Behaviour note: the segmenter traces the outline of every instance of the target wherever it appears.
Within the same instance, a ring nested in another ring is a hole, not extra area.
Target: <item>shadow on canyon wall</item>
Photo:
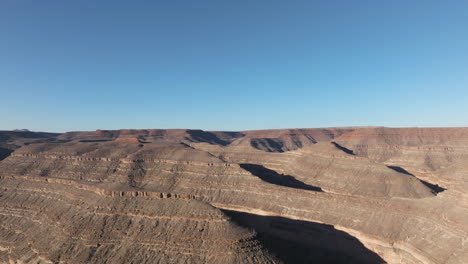
[[[400,173],[402,173],[416,178],[427,187],[435,194],[445,191],[446,189],[436,184],[433,184],[418,178],[414,175],[403,168],[398,166],[386,166],[389,168]]]
[[[220,138],[215,134],[210,132],[208,132],[201,130],[187,130],[187,134],[191,135],[190,136],[185,138],[186,139],[193,142],[205,142],[210,144],[217,145],[226,146],[230,144],[230,142],[226,140],[224,140]]]
[[[323,192],[323,190],[319,187],[314,186],[306,184],[305,183],[294,178],[293,176],[280,174],[273,170],[269,169],[257,164],[240,164],[240,167],[248,171],[252,174],[258,177],[264,181],[273,184],[292,188],[301,189],[319,192]]]
[[[344,147],[337,143],[333,141],[331,143],[337,148],[348,154],[353,155],[355,155],[353,151],[354,150],[347,149],[349,148]]]
[[[269,152],[284,152],[283,147],[284,149],[284,143],[282,139],[278,138],[254,138],[250,139],[250,144],[253,148],[264,151]]]
[[[5,148],[1,148],[0,146],[0,161],[4,159],[10,155],[13,151],[13,150]]]
[[[231,220],[240,225],[257,231],[257,237],[267,250],[285,263],[291,264],[308,263],[336,264],[347,263],[368,263],[370,264],[385,263],[385,261],[372,251],[366,248],[359,240],[343,231],[336,230],[333,226],[329,225],[272,216],[262,216],[240,212],[226,210],[222,210]]]

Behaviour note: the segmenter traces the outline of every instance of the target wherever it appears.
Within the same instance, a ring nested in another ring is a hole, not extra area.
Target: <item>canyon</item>
[[[229,132],[188,129],[132,129],[55,133],[20,131],[0,131],[0,263],[415,263],[434,263],[459,264],[468,263],[468,128],[422,128],[344,127],[338,128],[285,129]]]

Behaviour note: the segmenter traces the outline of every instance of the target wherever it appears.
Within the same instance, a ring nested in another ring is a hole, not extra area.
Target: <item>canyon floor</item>
[[[0,131],[0,263],[278,263],[468,263],[468,128],[416,128],[349,127],[343,128],[262,130],[231,132],[182,129],[102,130],[85,132],[43,133],[24,131]]]

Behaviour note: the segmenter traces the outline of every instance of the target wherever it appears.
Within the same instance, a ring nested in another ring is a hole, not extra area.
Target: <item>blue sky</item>
[[[279,128],[349,126],[468,126],[468,1],[395,0],[389,1],[335,1],[214,0],[184,1],[99,1],[91,0],[69,1],[3,0],[0,4],[0,129],[28,128],[32,130],[57,131],[132,128],[199,128],[209,130],[235,130]]]

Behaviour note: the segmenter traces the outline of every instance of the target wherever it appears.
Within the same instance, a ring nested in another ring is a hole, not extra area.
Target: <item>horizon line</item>
[[[446,128],[468,128],[468,126],[404,126],[400,126],[396,127],[390,126],[331,126],[329,127],[301,127],[292,128],[294,127],[276,128],[248,129],[244,130],[207,130],[199,128],[131,128],[109,129],[81,130],[74,130],[61,132],[51,131],[40,131],[25,129],[1,129],[0,132],[23,132],[46,133],[54,133],[58,134],[71,133],[90,132],[101,131],[111,131],[134,130],[197,130],[211,132],[246,132],[257,131],[292,130],[320,129],[347,129],[370,128],[384,128],[399,129],[416,128],[423,129]]]

